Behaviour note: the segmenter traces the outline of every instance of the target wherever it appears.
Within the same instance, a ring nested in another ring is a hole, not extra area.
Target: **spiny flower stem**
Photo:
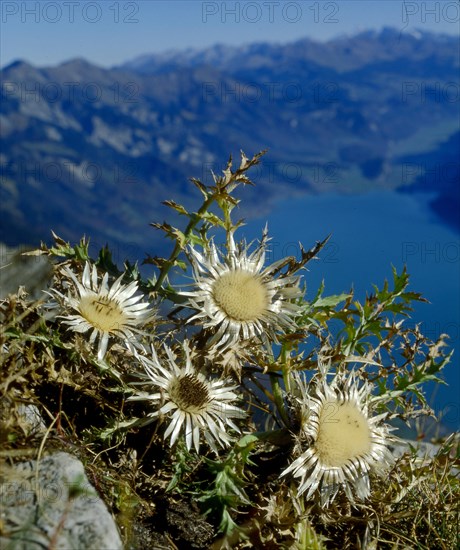
[[[290,356],[291,358],[290,350],[291,346],[286,343],[283,343],[281,349],[280,355],[281,361],[282,374],[286,392],[291,392],[290,375],[291,368],[290,365]]]
[[[287,427],[289,424],[289,418],[285,408],[285,405],[283,397],[283,392],[280,383],[280,377],[275,374],[270,374],[270,381],[275,404],[282,419]],[[290,352],[285,343],[283,343],[279,357],[285,390],[289,392],[290,390],[290,368],[289,364]]]
[[[193,179],[194,183],[198,186],[206,198],[202,205],[195,214],[190,216],[190,221],[183,234],[185,238],[185,242],[181,242],[177,240],[174,248],[169,258],[162,266],[157,280],[153,288],[154,293],[159,291],[169,271],[174,265],[180,253],[189,243],[192,232],[203,218],[210,206],[217,201],[224,214],[224,221],[227,233],[229,236],[232,225],[230,214],[231,209],[230,194],[240,183],[247,184],[253,184],[244,174],[250,168],[260,162],[260,157],[266,152],[263,151],[255,155],[252,159],[248,159],[245,154],[241,151],[241,162],[240,167],[233,172],[231,171],[232,161],[231,156],[224,172],[224,177],[219,177],[213,176],[216,183],[215,187],[208,188],[211,192],[206,191],[206,187],[196,179]],[[238,201],[233,201],[236,205]]]
[[[286,411],[284,405],[283,395],[282,390],[280,384],[280,378],[275,374],[270,374],[270,381],[274,398],[275,405],[285,425],[288,426],[289,424],[289,419]]]
[[[189,243],[189,239],[192,232],[198,224],[203,218],[203,214],[207,211],[213,202],[217,199],[217,195],[213,194],[208,197],[204,202],[197,212],[195,216],[192,217],[184,232],[187,245]],[[168,260],[164,264],[160,271],[160,273],[153,289],[156,293],[160,289],[169,271],[174,264],[181,251],[183,250],[183,246],[178,240]]]

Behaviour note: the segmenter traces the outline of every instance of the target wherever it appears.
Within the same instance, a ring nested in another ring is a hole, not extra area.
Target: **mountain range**
[[[147,224],[167,216],[161,201],[171,198],[193,209],[198,199],[189,180],[190,175],[211,183],[211,172],[223,169],[230,153],[237,159],[241,148],[248,156],[268,148],[261,166],[252,173],[256,186],[245,191],[245,204],[240,213],[248,217],[270,211],[276,201],[307,193],[360,193],[381,188],[433,193],[433,211],[458,230],[459,184],[457,147],[459,139],[459,43],[455,37],[422,32],[407,34],[386,27],[381,32],[368,31],[322,43],[306,39],[286,44],[257,43],[239,47],[218,45],[212,48],[145,55],[107,70],[84,59],[74,59],[54,67],[35,67],[22,60],[3,68],[1,123],[3,146],[0,156],[0,240],[12,246],[22,243],[33,244],[49,239],[51,229],[66,240],[77,241],[84,234],[91,236],[95,247],[109,243],[121,257],[143,257],[144,252],[160,254],[166,243]],[[433,166],[444,176],[435,177]]]

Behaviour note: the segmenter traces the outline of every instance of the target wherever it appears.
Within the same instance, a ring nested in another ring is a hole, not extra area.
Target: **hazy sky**
[[[361,0],[309,1],[262,0],[250,1],[143,0],[131,1],[120,0],[78,1],[31,1],[1,0],[1,15],[0,62],[3,66],[17,59],[23,59],[39,66],[53,65],[75,57],[82,57],[102,66],[115,65],[141,54],[190,47],[205,47],[218,42],[235,45],[260,41],[286,42],[304,37],[325,40],[338,35],[354,33],[366,29],[378,29],[386,25],[400,29],[403,33],[418,29],[459,35],[460,5],[459,0],[413,1],[391,0]]]

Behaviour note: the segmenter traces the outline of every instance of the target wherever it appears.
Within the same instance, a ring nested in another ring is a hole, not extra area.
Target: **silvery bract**
[[[153,318],[153,312],[149,307],[149,303],[143,302],[143,295],[134,295],[138,290],[137,282],[133,281],[127,285],[122,284],[123,275],[116,280],[110,288],[108,284],[108,273],[105,274],[99,284],[96,266],[92,266],[86,261],[81,284],[75,275],[67,266],[63,271],[72,281],[74,285],[74,292],[69,291],[67,296],[54,289],[50,289],[53,294],[62,299],[64,306],[78,312],[75,314],[61,315],[70,330],[81,333],[91,331],[90,340],[92,344],[99,335],[98,360],[102,360],[106,353],[109,339],[112,335],[121,338],[130,349],[136,340],[136,334],[140,333],[139,327]]]
[[[264,268],[267,238],[265,231],[261,243],[253,253],[249,255],[247,246],[237,248],[231,233],[228,240],[228,250],[226,255],[219,254],[215,245],[211,243],[209,253],[205,256],[193,248],[190,249],[195,282],[195,290],[180,293],[188,298],[187,305],[198,312],[188,321],[199,320],[205,328],[216,329],[208,344],[215,345],[222,350],[232,346],[241,340],[245,341],[258,337],[267,345],[277,341],[276,332],[295,328],[294,318],[300,309],[292,300],[299,298],[302,294],[298,276],[276,276],[276,271],[285,263],[284,258]]]
[[[181,433],[185,436],[186,447],[190,450],[194,445],[195,451],[199,451],[201,436],[205,439],[211,449],[217,452],[219,447],[226,447],[231,443],[232,439],[228,432],[229,427],[239,434],[239,428],[232,420],[245,418],[245,412],[231,403],[239,397],[234,391],[237,387],[226,380],[209,378],[196,370],[192,363],[188,342],[183,343],[184,353],[184,366],[179,366],[171,350],[165,345],[166,360],[161,363],[153,347],[151,358],[140,357],[146,373],[146,381],[138,384],[153,386],[153,392],[143,391],[129,398],[129,400],[146,400],[152,403],[154,410],[147,414],[147,423],[159,418],[167,417],[169,424],[164,434],[165,439],[170,438],[170,446],[174,445]]]
[[[387,445],[391,440],[389,427],[383,423],[386,413],[376,416],[371,415],[372,401],[371,397],[372,385],[368,382],[359,383],[355,374],[337,374],[329,384],[326,380],[326,373],[315,382],[308,384],[297,374],[293,375],[294,388],[301,395],[296,399],[301,427],[295,453],[299,455],[282,474],[284,476],[290,473],[299,480],[298,495],[305,493],[307,498],[312,498],[318,489],[322,505],[327,505],[335,498],[341,486],[352,503],[355,499],[355,495],[362,501],[370,495],[369,471],[374,470],[378,471],[392,463],[392,457]]]

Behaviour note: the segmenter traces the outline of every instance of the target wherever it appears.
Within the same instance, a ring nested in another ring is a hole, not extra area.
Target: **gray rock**
[[[22,421],[22,428],[27,435],[33,435],[42,434],[46,432],[47,427],[41,415],[37,406],[33,404],[27,404],[21,403],[17,408],[18,415]]]
[[[398,459],[406,453],[412,454],[412,449],[415,449],[415,456],[418,463],[428,463],[434,459],[442,447],[442,445],[438,443],[432,443],[425,441],[421,441],[405,439],[400,439],[399,441],[391,445],[390,448],[395,459]],[[455,443],[450,454],[452,460],[460,441],[460,433],[457,432],[452,435],[454,443]],[[460,470],[454,466],[452,466],[451,471],[453,475],[458,475]]]
[[[122,550],[122,543],[116,525],[105,505],[87,479],[82,463],[73,456],[62,451],[39,460],[38,467],[36,461],[19,462],[8,472],[2,474],[2,482],[0,486],[0,520],[3,525],[0,547],[10,550],[42,550],[52,548],[56,550]]]
[[[37,300],[46,298],[42,290],[47,288],[52,272],[52,266],[48,258],[44,256],[26,256],[22,254],[31,248],[24,247],[10,248],[0,242],[0,298],[4,298],[10,294],[15,294],[20,286],[24,286],[31,300]]]
[[[399,458],[406,453],[411,453],[411,448],[415,448],[417,457],[423,459],[433,459],[439,450],[440,446],[425,441],[407,440],[403,439],[391,446],[392,451],[395,458]]]

